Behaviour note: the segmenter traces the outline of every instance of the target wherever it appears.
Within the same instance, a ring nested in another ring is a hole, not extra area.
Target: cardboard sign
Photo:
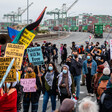
[[[8,57],[4,57],[6,58],[0,58],[0,81],[1,81],[5,74],[8,67],[12,60],[12,58]],[[7,77],[5,81],[6,82],[15,82],[16,80],[16,66],[15,62],[14,62],[11,68],[12,69],[8,71],[11,71],[9,72]]]
[[[19,44],[25,45],[25,50],[27,48],[35,36],[35,34],[34,34],[26,29],[25,29],[22,36],[21,37],[18,43]]]
[[[42,52],[41,47],[33,47],[31,48],[27,48],[28,57],[30,62],[31,63],[35,65],[35,66],[44,64],[44,62]]]
[[[30,79],[22,79],[21,78],[20,83],[23,87],[23,91],[26,92],[36,92],[36,87],[35,89],[36,83],[36,79],[34,78]]]
[[[8,43],[6,47],[5,53],[5,57],[14,57],[16,61],[16,69],[20,70],[21,69],[21,65],[23,60],[24,50],[24,45],[14,44]]]
[[[35,72],[31,72],[31,73],[26,72],[25,78],[36,78],[36,76]]]

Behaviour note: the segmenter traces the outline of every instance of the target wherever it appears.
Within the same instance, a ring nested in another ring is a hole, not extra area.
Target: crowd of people
[[[46,112],[47,110],[47,105],[50,97],[51,101],[52,112],[112,112],[112,74],[111,76],[112,70],[112,61],[110,58],[110,50],[107,45],[105,41],[103,45],[102,44],[101,46],[99,42],[93,43],[86,42],[86,46],[80,45],[80,46],[75,44],[77,43],[73,42],[72,41],[72,46],[70,47],[71,53],[69,56],[68,53],[67,44],[61,44],[59,50],[56,45],[50,42],[48,42],[44,41],[42,45],[41,45],[37,43],[30,42],[32,43],[28,46],[31,47],[36,47],[41,46],[44,61],[44,65],[36,66],[29,62],[28,55],[26,50],[24,54],[23,63],[20,71],[21,75],[21,79],[35,78],[36,79],[36,83],[35,88],[36,88],[36,92],[23,92],[23,88],[19,81],[12,83],[5,83],[1,89],[0,90],[0,112],[10,111],[11,112],[21,112],[21,108],[23,104],[23,112],[29,112],[27,111],[36,112],[38,111],[39,101],[40,95],[43,94],[43,101],[42,112]],[[80,96],[80,86],[86,86],[87,88],[87,94],[88,98],[81,99]],[[57,110],[56,105],[56,99],[57,95],[60,102],[60,106]],[[90,98],[95,96],[96,100],[97,101],[92,101]],[[80,99],[81,101],[82,102],[78,105],[78,109],[76,109],[77,107],[77,103]],[[2,51],[1,55],[3,58],[4,54],[4,51]],[[30,105],[31,103],[31,110],[29,110]],[[82,81],[82,84],[80,84],[80,81]],[[59,64],[59,62],[60,58],[61,60]],[[58,65],[60,69],[58,69]],[[33,75],[30,74],[32,73]]]

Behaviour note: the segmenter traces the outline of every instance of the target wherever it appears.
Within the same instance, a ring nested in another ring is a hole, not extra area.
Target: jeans
[[[76,97],[80,98],[79,97],[80,93],[80,85],[81,75],[77,76],[74,76],[74,80],[76,87]]]
[[[53,111],[55,111],[56,107],[56,95],[52,95],[51,93],[51,95],[47,92],[45,92],[43,102],[43,107],[42,112],[46,112],[47,108],[47,104],[49,99],[50,96],[51,98],[52,110]]]

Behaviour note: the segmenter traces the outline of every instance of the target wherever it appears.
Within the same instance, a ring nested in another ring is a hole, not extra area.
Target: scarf
[[[69,89],[68,95],[70,93],[71,95],[71,90],[72,80],[71,75],[69,70],[67,75],[68,77],[67,76],[68,82],[65,83],[69,83],[67,85],[69,86],[66,86],[68,92]],[[63,79],[63,73],[61,72],[58,77],[59,77],[58,80],[58,88],[60,94],[60,87],[59,87]]]
[[[52,86],[54,77],[54,70],[52,73],[48,72],[47,72],[45,76],[45,81],[46,79],[47,83],[51,88],[52,90]]]

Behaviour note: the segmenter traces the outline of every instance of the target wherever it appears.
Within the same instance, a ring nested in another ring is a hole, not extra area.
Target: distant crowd
[[[49,42],[44,41],[40,46],[40,44],[31,42],[29,46],[29,48],[33,47],[37,47],[41,46],[44,62],[44,64],[39,66],[35,66],[31,63],[29,62],[27,50],[25,50],[23,61],[21,68],[19,71],[21,75],[21,79],[28,79],[35,78],[36,80],[36,84],[35,86],[36,92],[23,92],[23,88],[21,84],[20,83],[20,79],[15,82],[8,82],[4,84],[0,90],[0,112],[10,111],[11,112],[21,112],[22,105],[23,107],[23,112],[29,112],[27,111],[36,112],[38,111],[39,101],[40,95],[43,94],[43,101],[42,112],[47,112],[47,105],[50,97],[51,99],[51,106],[52,112],[112,112],[112,60],[109,55],[111,55],[109,46],[105,40],[104,45],[100,45],[100,42],[92,43],[86,42],[86,46],[82,45],[78,45],[77,46],[75,42],[72,42],[72,44],[70,48],[72,54],[68,55],[68,51],[67,44],[62,44],[61,43],[60,48],[57,48],[56,44]],[[87,90],[87,96],[89,96],[82,99],[80,97],[80,86],[86,86]],[[56,105],[56,99],[57,95],[60,102],[60,106],[57,110]],[[4,57],[4,51],[1,51],[1,57]],[[90,99],[94,97],[96,99],[94,102]],[[31,110],[29,110],[30,105],[31,103]],[[60,67],[61,71],[57,68]],[[79,83],[82,82],[81,84]],[[80,103],[79,105],[77,104]]]

